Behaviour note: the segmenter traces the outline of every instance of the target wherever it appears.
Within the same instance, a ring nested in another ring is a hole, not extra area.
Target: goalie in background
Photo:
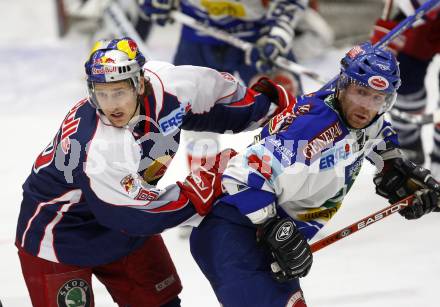
[[[414,114],[424,113],[427,105],[427,93],[425,85],[427,70],[435,55],[440,53],[440,7],[433,9],[427,14],[422,22],[407,30],[391,42],[388,47],[395,53],[400,64],[402,85],[398,90],[397,102],[394,106],[398,111]],[[402,20],[414,13],[415,9],[426,1],[422,0],[411,1],[407,0],[399,1],[388,0],[386,2],[382,18],[377,21],[372,36],[371,41],[375,43],[398,24]],[[425,152],[422,137],[422,127],[417,125],[408,123],[396,116],[391,115],[392,123],[398,134],[401,147],[408,158],[420,164],[425,163]],[[431,156],[431,171],[436,178],[440,180],[440,126],[436,124],[434,128],[433,149]],[[440,108],[440,99],[435,107]]]
[[[257,306],[262,307],[305,307],[306,303],[298,279],[307,275],[312,265],[313,257],[307,242],[340,210],[343,200],[355,181],[365,157],[376,165],[378,172],[374,179],[377,193],[393,203],[414,193],[416,197],[412,205],[400,212],[406,219],[415,219],[434,210],[440,210],[437,204],[440,191],[440,186],[430,175],[429,171],[404,158],[398,147],[397,136],[389,123],[384,120],[384,115],[393,105],[400,82],[398,63],[391,52],[374,48],[368,42],[352,48],[341,61],[341,71],[335,89],[322,91],[299,97],[281,114],[274,117],[263,129],[246,151],[231,158],[221,180],[227,193],[192,233],[190,239],[192,255],[212,286],[220,303],[225,307]],[[415,186],[407,182],[414,181],[424,184]]]

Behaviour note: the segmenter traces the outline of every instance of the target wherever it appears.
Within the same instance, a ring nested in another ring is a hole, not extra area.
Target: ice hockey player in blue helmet
[[[377,192],[393,203],[413,193],[417,196],[412,205],[402,210],[401,214],[408,219],[415,219],[434,210],[439,210],[437,206],[440,187],[427,170],[405,159],[400,152],[396,134],[383,115],[393,105],[400,82],[398,64],[391,52],[373,48],[369,42],[352,48],[341,61],[341,70],[335,89],[325,90],[299,97],[283,113],[273,117],[246,151],[232,158],[224,172],[222,182],[227,192],[220,202],[193,231],[190,238],[192,255],[211,284],[222,306],[227,307],[255,306],[262,307],[305,307],[306,302],[298,279],[307,275],[312,265],[313,258],[308,242],[339,210],[345,195],[349,192],[365,158],[374,163],[378,170],[374,180]]]
[[[80,295],[84,306],[93,306],[92,274],[99,278],[119,306],[180,307],[179,295],[181,284],[169,254],[159,234],[164,230],[176,226],[195,223],[210,211],[215,198],[222,193],[221,174],[233,150],[222,152],[188,175],[185,180],[161,189],[156,185],[165,173],[178,148],[181,129],[224,133],[228,131],[236,132],[259,127],[286,107],[290,99],[284,89],[267,79],[262,79],[251,89],[242,86],[233,76],[208,68],[192,66],[175,66],[166,62],[146,61],[130,37],[96,42],[85,65],[89,96],[75,104],[68,112],[53,139],[36,159],[32,171],[23,186],[23,197],[17,226],[16,241],[23,273],[33,306],[67,306],[72,293]]]

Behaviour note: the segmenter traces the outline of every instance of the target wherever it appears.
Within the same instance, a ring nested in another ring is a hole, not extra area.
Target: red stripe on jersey
[[[247,107],[255,103],[255,92],[253,91],[247,90],[245,97],[239,101],[229,104],[226,106],[233,107]]]
[[[185,197],[183,193],[180,193],[179,199],[175,201],[170,202],[163,206],[156,208],[152,209],[148,209],[147,211],[153,213],[158,213],[176,211],[180,210],[186,206],[189,202],[189,201],[186,196]]]

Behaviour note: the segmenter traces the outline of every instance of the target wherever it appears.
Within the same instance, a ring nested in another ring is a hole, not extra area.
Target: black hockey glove
[[[258,228],[257,239],[263,246],[269,250],[275,261],[271,266],[273,278],[279,282],[283,282],[306,276],[310,270],[313,260],[313,256],[309,245],[303,235],[297,229],[294,223],[289,219],[276,217],[268,221]]]
[[[394,203],[413,194],[416,196],[412,205],[406,208],[402,209],[399,213],[407,219],[416,219],[434,210],[438,211],[438,199],[440,195],[440,185],[432,176],[430,171],[410,161],[399,158],[385,160],[384,170],[375,176],[374,181],[376,188],[376,193],[388,199],[390,203]]]

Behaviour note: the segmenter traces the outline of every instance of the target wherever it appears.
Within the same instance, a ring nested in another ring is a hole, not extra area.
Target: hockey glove
[[[275,103],[278,106],[272,116],[274,116],[282,112],[286,107],[290,105],[296,101],[294,97],[281,86],[275,83],[271,80],[266,77],[261,77],[256,83],[251,86],[251,89],[257,92],[261,93],[265,95],[269,98],[271,102]]]
[[[213,157],[204,160],[199,168],[191,172],[186,178],[184,182],[177,182],[178,186],[180,187],[181,191],[190,201],[199,215],[204,216],[209,213],[215,200],[223,193],[221,179],[222,174],[225,169],[228,162],[231,158],[237,154],[233,149],[227,149]]]
[[[263,246],[269,250],[275,262],[271,264],[272,274],[273,278],[279,282],[283,282],[306,276],[311,268],[313,260],[313,256],[310,247],[305,238],[297,229],[294,223],[290,219],[277,217],[269,220],[257,229],[257,239]]]
[[[416,219],[438,208],[438,200],[440,193],[440,185],[432,176],[429,170],[417,165],[410,161],[399,158],[393,158],[395,159],[385,160],[384,168],[380,173],[375,176],[374,181],[376,188],[376,193],[388,199],[390,203],[394,203],[415,193],[415,198],[412,205],[406,208],[402,209],[399,213],[407,219]]]
[[[139,0],[139,5],[141,10],[146,17],[152,21],[162,26],[171,21],[170,12],[177,7],[177,0]]]
[[[273,68],[273,63],[278,56],[286,56],[291,50],[292,43],[294,35],[294,31],[297,21],[303,10],[303,8],[297,4],[286,0],[280,0],[276,1],[272,1],[266,17],[267,19],[269,31],[264,31],[253,47],[246,52],[246,63],[256,68],[259,72],[266,73],[270,73]]]

